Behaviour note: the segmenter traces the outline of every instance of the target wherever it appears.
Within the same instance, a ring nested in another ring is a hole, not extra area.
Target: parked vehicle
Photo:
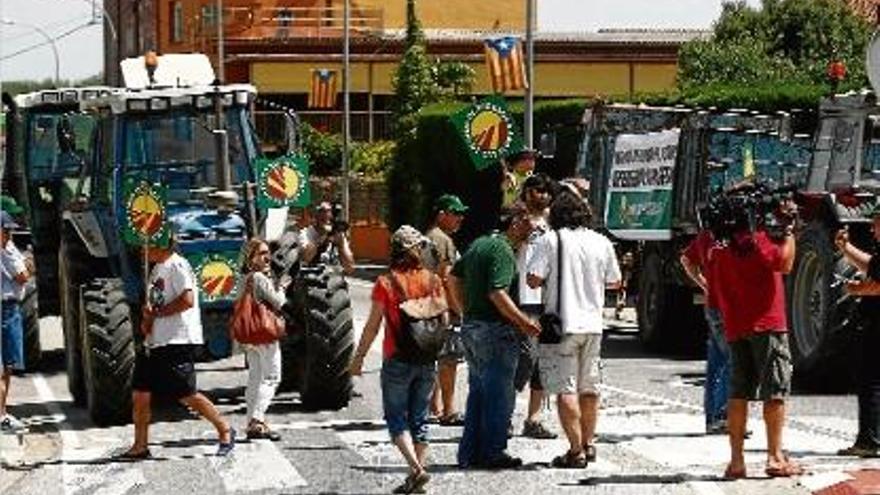
[[[655,348],[697,347],[703,343],[705,326],[699,305],[701,298],[682,271],[678,259],[681,251],[700,228],[699,208],[720,191],[746,179],[793,191],[801,210],[796,264],[786,283],[795,370],[802,376],[841,372],[847,363],[846,343],[859,334],[854,299],[845,294],[840,280],[853,274],[833,248],[833,233],[847,225],[854,240],[865,248],[870,241],[869,223],[860,214],[876,202],[880,188],[880,109],[872,92],[832,96],[823,100],[816,113],[761,115],[746,111],[719,112],[710,110],[619,105],[599,105],[587,111],[579,161],[579,172],[592,181],[591,200],[597,211],[599,224],[617,240],[622,253],[630,253],[635,261],[631,276],[636,286],[639,335],[644,343]]]

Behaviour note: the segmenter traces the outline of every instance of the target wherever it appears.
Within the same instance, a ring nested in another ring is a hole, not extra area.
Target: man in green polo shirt
[[[508,424],[515,404],[514,377],[519,357],[519,332],[533,337],[541,332],[539,325],[519,310],[507,291],[514,279],[516,268],[515,248],[527,239],[532,227],[527,210],[522,203],[518,202],[502,210],[499,221],[499,230],[475,240],[469,249],[453,267],[451,284],[456,293],[456,299],[463,302],[464,312],[462,339],[469,370],[469,391],[467,400],[464,429],[458,452],[458,465],[464,468],[478,466],[493,469],[517,468],[523,461],[506,453]]]

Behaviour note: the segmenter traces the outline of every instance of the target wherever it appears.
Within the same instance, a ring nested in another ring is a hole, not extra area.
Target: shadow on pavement
[[[721,476],[710,475],[702,476],[697,476],[686,473],[674,473],[666,475],[646,475],[642,474],[622,475],[614,475],[591,477],[585,478],[573,483],[558,483],[559,486],[586,486],[609,485],[617,484],[628,485],[650,484],[655,485],[678,484],[689,482],[712,482],[727,481]]]

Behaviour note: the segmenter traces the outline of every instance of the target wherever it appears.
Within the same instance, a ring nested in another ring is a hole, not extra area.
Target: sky
[[[19,55],[9,57],[17,51],[45,41],[32,26],[37,26],[53,38],[67,31],[78,29],[55,43],[59,53],[60,78],[65,79],[81,79],[102,72],[102,23],[89,24],[93,19],[92,0],[0,0],[0,80],[39,79],[51,78],[54,74],[54,57],[50,44]],[[708,28],[720,12],[722,0],[538,0],[538,29],[544,31],[594,31],[601,28]],[[758,5],[760,0],[748,0],[749,4]],[[419,0],[425,2],[443,0]]]

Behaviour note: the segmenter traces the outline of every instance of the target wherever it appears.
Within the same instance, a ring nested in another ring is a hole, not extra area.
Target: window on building
[[[217,24],[217,16],[216,5],[212,3],[212,4],[203,5],[201,8],[201,25],[203,29],[216,28]]]
[[[174,1],[171,6],[171,43],[179,43],[183,41],[184,37],[184,30],[183,7],[181,1]]]

